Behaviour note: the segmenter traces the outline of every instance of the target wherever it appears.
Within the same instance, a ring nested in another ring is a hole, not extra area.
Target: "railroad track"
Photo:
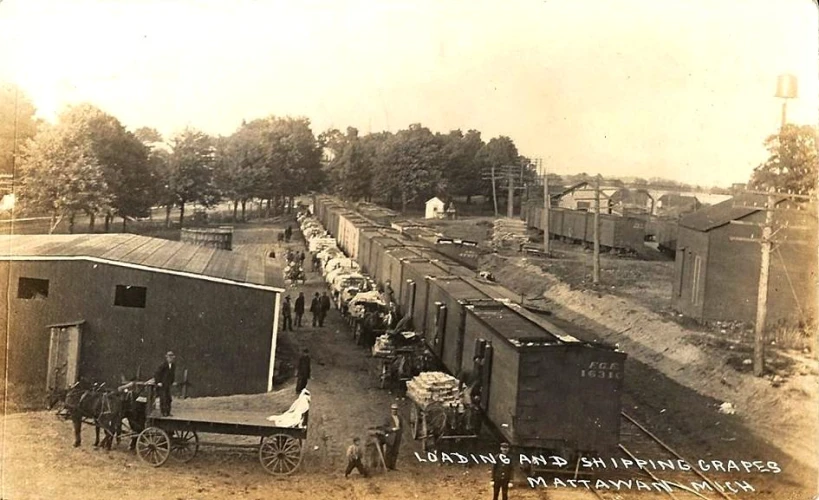
[[[662,461],[677,464],[681,462],[692,464],[629,414],[622,412],[621,443],[618,447],[622,459],[629,460],[635,464],[640,460],[650,462],[640,469],[635,465],[626,470],[635,481],[640,480],[653,486],[653,498],[669,498],[676,500],[698,499],[711,500],[721,499],[730,500],[734,497],[721,485],[709,478],[695,467],[685,470],[675,467],[672,471],[651,465]],[[632,488],[617,490],[590,489],[591,494],[600,500],[620,500],[638,496],[645,498],[646,491]],[[653,485],[664,484],[668,489]],[[694,482],[700,487],[693,487]]]

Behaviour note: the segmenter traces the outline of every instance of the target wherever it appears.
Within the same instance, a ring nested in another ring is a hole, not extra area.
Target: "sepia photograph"
[[[819,500],[819,149],[819,5],[813,0],[0,0],[0,500],[448,499],[471,500]]]

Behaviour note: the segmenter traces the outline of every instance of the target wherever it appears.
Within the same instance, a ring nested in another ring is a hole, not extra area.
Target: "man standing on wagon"
[[[166,361],[160,365],[155,373],[154,378],[157,389],[157,394],[160,400],[160,410],[162,416],[171,416],[171,405],[172,401],[171,392],[171,388],[175,380],[175,371],[176,367],[175,360],[175,354],[171,351],[166,352]]]

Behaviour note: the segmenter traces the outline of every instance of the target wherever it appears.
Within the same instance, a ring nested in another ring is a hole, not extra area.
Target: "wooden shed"
[[[43,396],[48,384],[69,385],[79,377],[112,385],[120,382],[121,377],[148,380],[168,349],[175,351],[180,366],[176,381],[180,382],[186,369],[189,383],[184,390],[192,397],[264,392],[272,389],[281,287],[266,281],[264,263],[234,252],[130,234],[77,235],[20,235],[3,237],[0,258],[2,316],[8,318],[1,327],[2,347],[8,354],[6,364],[0,366],[8,377],[10,397]]]
[[[683,314],[699,321],[726,320],[755,322],[761,259],[760,243],[734,240],[730,238],[760,238],[761,228],[753,224],[759,224],[765,221],[765,197],[742,195],[692,213],[680,220],[677,238],[673,300],[675,308]],[[779,242],[771,254],[768,293],[768,325],[797,322],[815,316],[817,276],[817,229],[815,208],[779,199],[775,216],[775,225],[780,228],[775,237]],[[731,224],[737,220],[744,224]]]

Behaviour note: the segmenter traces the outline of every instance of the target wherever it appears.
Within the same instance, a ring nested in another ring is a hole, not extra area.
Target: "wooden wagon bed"
[[[307,433],[308,412],[304,413],[301,427],[278,427],[275,422],[267,420],[267,415],[261,413],[241,411],[228,411],[179,408],[171,416],[163,416],[153,408],[146,418],[146,427],[138,436],[136,445],[138,457],[144,462],[155,467],[163,466],[169,458],[177,462],[187,463],[195,457],[201,445],[236,448],[251,448],[257,450],[260,463],[265,471],[274,475],[288,475],[294,472],[300,465]],[[205,443],[199,441],[199,433],[210,434],[259,437],[258,444],[213,442]]]

